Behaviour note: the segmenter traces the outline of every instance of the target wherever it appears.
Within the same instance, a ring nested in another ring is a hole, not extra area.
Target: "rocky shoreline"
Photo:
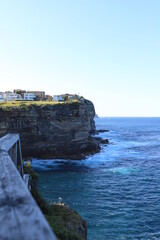
[[[64,159],[85,159],[87,155],[92,155],[100,151],[101,147],[101,144],[107,144],[109,140],[102,140],[101,138],[93,136],[101,132],[108,131],[106,130],[96,130],[94,119],[95,111],[93,103],[87,99],[82,102],[76,102],[57,104],[36,105],[32,104],[28,106],[23,105],[19,107],[14,107],[0,108],[0,137],[1,137],[8,133],[18,133],[20,134],[23,158],[32,157],[47,159],[63,158]]]

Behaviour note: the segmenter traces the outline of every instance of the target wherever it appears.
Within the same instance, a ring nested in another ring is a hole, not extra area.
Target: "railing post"
[[[12,150],[12,159],[16,167],[17,165],[17,142],[13,145]]]
[[[0,149],[2,149],[8,152],[9,155],[17,168],[19,172],[23,179],[23,166],[21,150],[21,146],[20,141],[19,134],[7,134],[7,135],[1,138],[0,139]]]
[[[22,177],[23,177],[24,174],[23,169],[22,155],[21,150],[21,146],[20,139],[19,137],[17,144],[18,155],[17,156],[17,166]]]

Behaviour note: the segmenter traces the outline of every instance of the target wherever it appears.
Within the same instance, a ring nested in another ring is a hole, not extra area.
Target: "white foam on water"
[[[125,175],[132,174],[130,173],[136,172],[139,170],[137,168],[133,168],[121,167],[115,167],[117,168],[112,168],[107,171],[110,171],[114,173],[119,173]]]

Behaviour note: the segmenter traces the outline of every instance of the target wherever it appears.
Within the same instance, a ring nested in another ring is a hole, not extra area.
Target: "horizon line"
[[[97,116],[99,117],[94,117],[97,118],[160,118],[160,116]]]

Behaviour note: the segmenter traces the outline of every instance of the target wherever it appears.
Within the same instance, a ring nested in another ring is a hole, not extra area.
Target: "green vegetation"
[[[65,205],[56,204],[52,204],[51,207],[52,215],[46,215],[46,217],[50,225],[59,239],[66,240],[81,240],[85,238],[81,236],[80,237],[80,232],[83,231],[84,231],[86,225],[85,221],[81,220],[80,216],[74,211]]]
[[[34,171],[30,163],[28,162],[27,162],[24,167],[24,172],[30,174],[31,193],[41,210],[45,216],[54,232],[58,238],[60,240],[81,240],[85,239],[85,235],[86,223],[84,220],[82,220],[78,213],[67,206],[63,203],[50,203],[50,204],[45,201],[41,195],[38,190],[38,176]]]
[[[38,106],[49,105],[65,104],[78,103],[79,101],[77,100],[70,100],[62,102],[48,101],[14,101],[0,102],[0,108],[4,108],[17,107],[28,107],[34,105]]]

